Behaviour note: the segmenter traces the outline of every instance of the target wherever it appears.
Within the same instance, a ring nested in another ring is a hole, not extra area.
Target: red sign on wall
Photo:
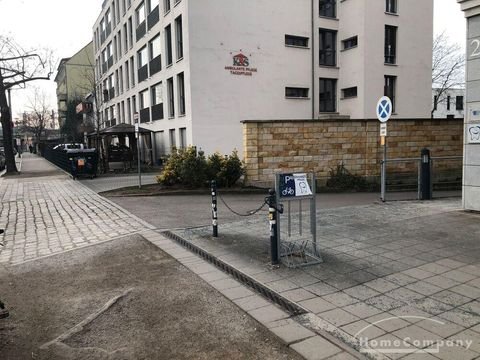
[[[225,66],[225,70],[230,71],[231,75],[236,75],[251,76],[258,71],[256,68],[249,67],[250,65],[250,61],[248,57],[241,53],[238,54],[233,56],[233,66]]]

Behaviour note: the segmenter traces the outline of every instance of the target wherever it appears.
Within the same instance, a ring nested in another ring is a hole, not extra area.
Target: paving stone
[[[394,335],[402,339],[405,339],[405,341],[414,346],[421,349],[428,347],[430,345],[423,342],[428,341],[435,342],[440,339],[438,339],[438,335],[428,331],[416,325],[410,325],[410,326],[403,328],[393,332]],[[421,341],[423,345],[417,346],[417,341]]]
[[[470,274],[457,270],[452,270],[441,275],[443,276],[461,283],[464,283],[472,280],[478,277],[478,274],[477,276]]]
[[[435,357],[444,360],[470,360],[478,358],[478,353],[466,349],[459,346],[444,346],[438,349],[438,345],[433,345],[425,350],[432,349],[440,351],[434,353]]]
[[[322,296],[333,293],[339,290],[323,282],[319,282],[305,287],[306,290],[313,293],[318,296]]]
[[[336,308],[336,306],[329,302],[322,299],[323,298],[316,297],[315,298],[307,300],[301,301],[300,300],[299,305],[316,314],[331,310]]]
[[[461,332],[466,329],[462,326],[458,325],[441,318],[434,318],[429,319],[420,321],[416,325],[425,329],[430,332],[438,335],[442,338],[447,338],[453,335]]]
[[[271,305],[271,303],[258,295],[252,295],[244,298],[236,299],[233,302],[237,304],[239,307],[248,312],[248,311],[264,307],[270,305]]]
[[[381,293],[387,292],[397,288],[400,286],[392,282],[385,280],[385,278],[378,278],[376,279],[363,284]]]
[[[423,281],[418,281],[418,282],[406,285],[405,288],[414,291],[423,295],[428,296],[442,291],[443,289],[427,282]]]
[[[460,283],[456,281],[440,275],[424,279],[423,281],[434,285],[443,289],[448,289],[455,286],[459,285]]]
[[[436,261],[437,264],[445,266],[450,268],[453,269],[459,268],[466,265],[465,263],[460,262],[449,259],[444,259]]]
[[[446,266],[441,265],[438,263],[429,263],[418,267],[419,269],[430,272],[431,273],[437,274],[441,274],[447,272],[451,270],[451,268]]]
[[[220,292],[229,299],[233,300],[248,297],[254,294],[252,291],[243,286],[238,286],[238,287],[227,289],[221,290]]]
[[[321,360],[326,359],[343,351],[340,348],[323,338],[319,336],[316,336],[294,344],[290,346],[290,347],[306,359],[309,360]]]
[[[425,297],[425,296],[416,292],[403,287],[404,288],[399,288],[385,293],[385,295],[398,300],[409,303],[415,300],[419,300]]]
[[[402,273],[408,276],[418,279],[423,279],[434,276],[435,274],[431,272],[423,270],[417,267],[418,268],[414,268],[407,270],[403,271]]]
[[[294,342],[297,342],[301,340],[315,336],[315,333],[298,324],[294,323],[291,323],[286,325],[277,327],[270,328],[270,330],[282,340],[285,344],[289,345]]]
[[[383,311],[389,311],[393,309],[401,307],[406,305],[406,303],[402,301],[393,298],[386,295],[379,295],[365,300],[365,303],[375,307]]]
[[[320,314],[319,313],[319,317],[325,320],[338,327],[354,322],[360,320],[360,318],[345,311],[346,310],[338,309],[327,311]]]
[[[405,327],[410,326],[411,323],[389,313],[385,312],[371,317],[364,320],[371,324],[389,333]]]
[[[435,299],[442,302],[452,306],[457,307],[465,304],[471,301],[472,299],[451,291],[449,290],[444,290],[444,291],[431,295],[431,298]]]
[[[298,285],[290,281],[283,279],[275,281],[266,283],[267,286],[271,289],[277,292],[282,292],[298,288]]]
[[[385,334],[385,331],[375,326],[364,320],[359,321],[340,327],[342,328],[340,329],[351,335],[358,338],[359,336],[368,338],[373,339]]]
[[[439,317],[447,320],[461,326],[472,327],[476,325],[480,324],[480,315],[471,313],[459,308],[457,309],[453,309],[438,315]]]
[[[364,285],[359,285],[354,287],[344,290],[344,292],[351,296],[360,300],[365,300],[372,297],[379,295],[380,295],[380,293]]]
[[[368,318],[382,312],[383,311],[379,309],[369,305],[362,302],[358,302],[360,303],[353,304],[342,308],[344,310],[362,319]]]
[[[298,302],[309,299],[314,298],[316,298],[316,295],[307,291],[303,289],[299,288],[300,289],[296,289],[283,292],[280,294],[289,300],[294,302]]]
[[[467,284],[462,284],[457,286],[456,286],[449,289],[449,291],[451,291],[459,294],[463,296],[468,297],[472,299],[479,299],[480,297],[480,289],[472,286],[470,286]]]
[[[392,282],[400,286],[404,286],[411,283],[418,281],[419,280],[411,276],[409,276],[404,273],[397,273],[385,277],[384,279],[388,281]]]
[[[277,320],[284,319],[289,317],[289,315],[275,306],[273,305],[268,305],[268,306],[252,310],[248,312],[250,315],[261,323],[264,324],[270,323]]]

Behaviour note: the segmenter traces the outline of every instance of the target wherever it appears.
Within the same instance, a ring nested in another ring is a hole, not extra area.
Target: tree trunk
[[[6,161],[7,173],[10,174],[14,173],[18,173],[16,166],[14,153],[13,152],[13,137],[12,124],[9,103],[8,105],[5,89],[3,85],[3,80],[0,75],[0,103],[1,121],[3,132],[3,142]]]

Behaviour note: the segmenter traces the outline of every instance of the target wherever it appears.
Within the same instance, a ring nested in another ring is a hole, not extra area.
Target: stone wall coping
[[[340,118],[337,117],[333,118],[309,119],[275,119],[253,120],[242,120],[241,122],[242,124],[257,123],[273,123],[296,122],[309,122],[313,123],[322,122],[333,122],[337,121],[350,122],[360,122],[358,121],[366,122],[375,122],[380,123],[378,119],[360,119]],[[409,121],[453,121],[464,122],[464,118],[433,118],[435,119],[427,118],[396,118],[389,120],[389,123],[400,121],[404,122]]]

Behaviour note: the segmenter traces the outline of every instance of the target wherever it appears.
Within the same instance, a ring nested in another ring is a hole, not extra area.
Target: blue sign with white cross
[[[390,118],[392,114],[393,108],[392,102],[391,101],[389,97],[385,96],[383,96],[379,101],[376,108],[376,113],[377,117],[380,122],[387,122]]]

